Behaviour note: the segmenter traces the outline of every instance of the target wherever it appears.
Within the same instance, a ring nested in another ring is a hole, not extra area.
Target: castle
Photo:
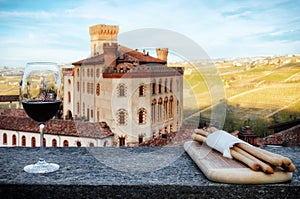
[[[176,131],[182,126],[183,94],[183,75],[184,71],[182,67],[168,67],[167,62],[168,48],[156,48],[157,58],[149,55],[145,50],[140,52],[136,49],[134,50],[118,44],[118,37],[119,27],[117,26],[100,24],[89,27],[89,32],[91,40],[91,57],[72,63],[73,68],[63,68],[64,88],[63,114],[65,119],[78,120],[83,120],[93,122],[106,122],[115,134],[114,142],[116,146],[133,146],[158,136],[166,136],[171,132]]]

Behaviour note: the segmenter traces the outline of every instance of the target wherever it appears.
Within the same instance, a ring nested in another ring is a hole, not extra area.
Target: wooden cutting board
[[[280,169],[281,168],[276,168],[274,174],[266,174],[261,171],[254,171],[249,168],[243,164],[233,159],[224,158],[221,153],[208,147],[205,143],[201,143],[193,141],[188,141],[184,143],[184,148],[191,158],[197,165],[208,179],[212,181],[225,183],[240,184],[256,184],[279,183],[288,181],[292,179],[292,172],[286,172]]]

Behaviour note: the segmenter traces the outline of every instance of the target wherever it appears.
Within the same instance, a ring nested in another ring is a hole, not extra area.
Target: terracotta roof
[[[88,64],[92,64],[103,63],[104,61],[104,55],[102,54],[100,55],[99,55],[88,58],[72,63],[72,65],[77,65]]]
[[[166,61],[151,56],[143,53],[136,50],[134,50],[124,46],[118,45],[118,52],[117,59],[117,63],[128,62],[132,63],[136,61],[137,61],[141,64],[152,63],[166,64]],[[98,55],[88,58],[72,63],[73,65],[92,64],[103,63],[104,61],[104,54],[99,54],[101,55]]]
[[[83,137],[99,138],[103,138],[115,135],[111,131],[109,127],[104,125],[100,122],[85,122],[81,121],[65,120],[53,119],[45,123],[45,134],[60,135],[68,136]],[[0,118],[0,129],[9,130],[28,132],[32,132],[39,133],[39,128],[38,123],[33,120],[27,116],[25,116],[22,113],[21,116],[16,116],[12,114],[5,115],[1,113]],[[22,110],[18,110],[19,114]]]

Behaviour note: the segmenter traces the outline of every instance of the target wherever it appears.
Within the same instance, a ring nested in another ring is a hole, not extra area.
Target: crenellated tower
[[[112,44],[113,43],[117,43],[117,37],[119,30],[119,26],[115,25],[111,25],[99,24],[98,25],[90,26],[89,30],[91,41],[91,56],[95,56],[103,53],[103,44],[106,43]]]
[[[168,52],[168,48],[156,48],[156,53],[158,58],[167,62]]]

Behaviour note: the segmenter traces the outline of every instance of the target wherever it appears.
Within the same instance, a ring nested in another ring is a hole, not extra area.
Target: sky
[[[142,0],[45,0],[0,0],[0,66],[25,66],[26,62],[35,61],[53,61],[59,63],[71,63],[86,58],[90,56],[90,45],[89,26],[97,24],[119,25],[119,34],[141,29],[152,28],[174,31],[187,37],[199,45],[211,59],[263,56],[275,56],[295,54],[300,54],[300,1],[288,0],[167,0]]]

